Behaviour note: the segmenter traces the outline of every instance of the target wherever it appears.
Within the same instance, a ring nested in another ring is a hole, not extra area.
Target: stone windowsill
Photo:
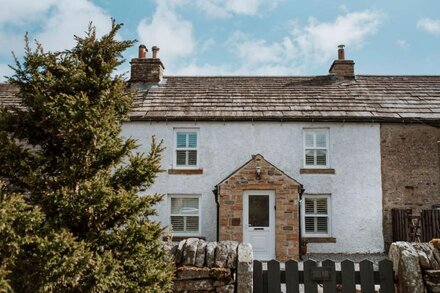
[[[305,237],[301,239],[307,240],[310,243],[336,243],[336,238],[332,237]]]
[[[335,169],[329,168],[322,169],[312,168],[301,168],[300,170],[300,174],[335,174]]]
[[[173,175],[199,175],[203,174],[203,169],[168,169],[168,174]]]
[[[191,238],[196,238],[204,240],[206,240],[206,237],[202,236],[173,236],[171,239],[172,242],[179,242],[186,239]],[[162,239],[163,241],[167,241],[168,239],[167,235],[166,237],[165,235]]]

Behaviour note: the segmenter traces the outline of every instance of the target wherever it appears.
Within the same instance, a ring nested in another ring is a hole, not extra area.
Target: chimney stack
[[[131,65],[131,76],[129,81],[131,88],[147,88],[153,85],[159,83],[163,79],[163,75],[164,67],[161,61],[157,56],[159,49],[157,46],[153,46],[152,50],[153,54],[153,58],[147,58],[147,54],[148,50],[145,45],[141,44],[138,50],[138,58],[133,58],[130,63]]]
[[[330,74],[335,76],[339,79],[354,79],[355,76],[354,71],[354,64],[355,64],[353,60],[345,60],[345,48],[344,50],[345,45],[339,45],[338,48],[338,59],[334,61],[329,70]]]

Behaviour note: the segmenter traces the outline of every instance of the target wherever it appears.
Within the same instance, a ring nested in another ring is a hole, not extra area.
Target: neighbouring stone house
[[[343,46],[338,49],[338,59],[333,62],[328,75],[314,76],[255,77],[251,76],[195,77],[163,76],[164,66],[157,56],[157,48],[153,47],[153,58],[147,58],[146,46],[139,46],[139,57],[131,60],[132,71],[128,86],[138,90],[129,122],[124,124],[122,136],[137,138],[142,151],[148,151],[151,135],[162,139],[166,148],[162,164],[166,172],[160,175],[149,192],[166,194],[165,200],[158,206],[158,221],[172,233],[175,239],[194,237],[203,238],[209,241],[232,240],[250,242],[253,246],[256,259],[276,258],[282,260],[298,258],[300,238],[309,239],[309,252],[355,253],[382,252],[390,233],[389,209],[402,206],[414,208],[428,207],[440,203],[439,141],[440,111],[440,76],[372,76],[355,74],[353,61],[346,60]],[[0,87],[0,97],[3,106],[18,103],[12,87],[3,83]]]

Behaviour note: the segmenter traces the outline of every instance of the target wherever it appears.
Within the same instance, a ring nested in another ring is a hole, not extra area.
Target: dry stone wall
[[[166,243],[165,246],[173,258],[176,264],[176,271],[174,285],[174,292],[182,292],[189,293],[196,292],[239,293],[252,292],[253,262],[252,246],[249,244],[232,241],[209,242],[196,238],[189,238],[178,243]]]
[[[420,243],[396,242],[391,244],[389,252],[389,257],[393,262],[393,268],[398,280],[399,292],[402,293],[411,293],[440,292],[440,245],[432,243]]]

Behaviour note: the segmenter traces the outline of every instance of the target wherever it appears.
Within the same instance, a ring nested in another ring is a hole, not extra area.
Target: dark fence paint
[[[299,285],[304,284],[305,293],[314,293],[318,292],[318,285],[322,286],[324,293],[337,293],[337,285],[344,293],[356,293],[356,285],[360,285],[362,293],[375,293],[375,285],[379,285],[382,293],[394,293],[394,275],[391,260],[383,260],[379,262],[379,271],[373,271],[373,263],[367,260],[360,262],[360,271],[355,271],[354,263],[348,260],[342,262],[340,271],[335,271],[335,263],[330,260],[322,261],[322,267],[329,268],[324,270],[320,269],[315,261],[310,260],[304,261],[304,270],[298,270],[298,262],[290,260],[285,263],[285,270],[280,270],[280,262],[272,260],[267,263],[267,270],[263,270],[263,266],[262,262],[254,260],[254,293],[281,293],[281,284],[286,284],[286,293],[299,293]],[[317,281],[314,279],[322,273],[323,278],[327,281]]]

